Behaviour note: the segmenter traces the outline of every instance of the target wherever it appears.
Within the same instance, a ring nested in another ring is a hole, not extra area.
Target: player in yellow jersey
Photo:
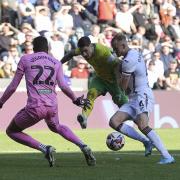
[[[90,65],[94,68],[95,72],[95,75],[89,85],[87,96],[91,104],[91,107],[87,109],[83,109],[81,114],[79,114],[77,118],[80,124],[83,129],[87,127],[87,119],[91,112],[93,108],[95,99],[99,96],[104,95],[108,92],[109,92],[112,97],[113,102],[119,106],[119,107],[128,101],[128,99],[124,92],[119,86],[116,79],[116,75],[115,70],[118,64],[118,59],[113,56],[111,52],[110,48],[107,47],[103,45],[97,43],[93,44],[87,36],[83,36],[85,37],[80,38],[78,42],[78,48],[74,50],[71,51],[62,58],[61,62],[64,63],[72,59],[73,56],[82,55]]]

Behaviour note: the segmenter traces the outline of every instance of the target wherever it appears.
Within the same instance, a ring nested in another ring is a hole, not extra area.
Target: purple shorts
[[[44,119],[46,122],[48,126],[54,126],[59,125],[58,110],[58,108],[56,107],[41,106],[41,107],[32,108],[28,108],[26,107],[20,110],[15,116],[12,121],[14,121],[18,127],[22,129],[22,130],[32,126],[39,122],[40,120]]]

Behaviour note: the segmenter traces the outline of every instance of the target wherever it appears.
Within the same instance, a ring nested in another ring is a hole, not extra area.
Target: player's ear
[[[126,49],[126,44],[124,42],[122,45],[123,50],[124,49]]]

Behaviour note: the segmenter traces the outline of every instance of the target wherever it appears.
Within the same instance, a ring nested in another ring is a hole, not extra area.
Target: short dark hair
[[[42,52],[40,51],[48,52],[48,42],[46,38],[42,36],[37,36],[39,37],[34,38],[33,43],[33,48],[34,52]]]
[[[81,48],[87,46],[89,46],[91,43],[91,41],[89,37],[87,36],[83,36],[85,37],[81,37],[78,42],[78,47]]]
[[[120,33],[116,34],[113,38],[111,42],[112,48],[115,42],[116,43],[118,41],[125,41],[126,43],[127,39],[126,36],[124,34]]]

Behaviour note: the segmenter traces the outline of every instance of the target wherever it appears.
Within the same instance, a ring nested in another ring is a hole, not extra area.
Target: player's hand
[[[83,94],[80,98],[79,96],[74,102],[73,100],[74,105],[75,103],[76,105],[81,107],[85,110],[88,108],[90,108],[91,104],[89,100],[87,99],[82,98],[85,96]]]

